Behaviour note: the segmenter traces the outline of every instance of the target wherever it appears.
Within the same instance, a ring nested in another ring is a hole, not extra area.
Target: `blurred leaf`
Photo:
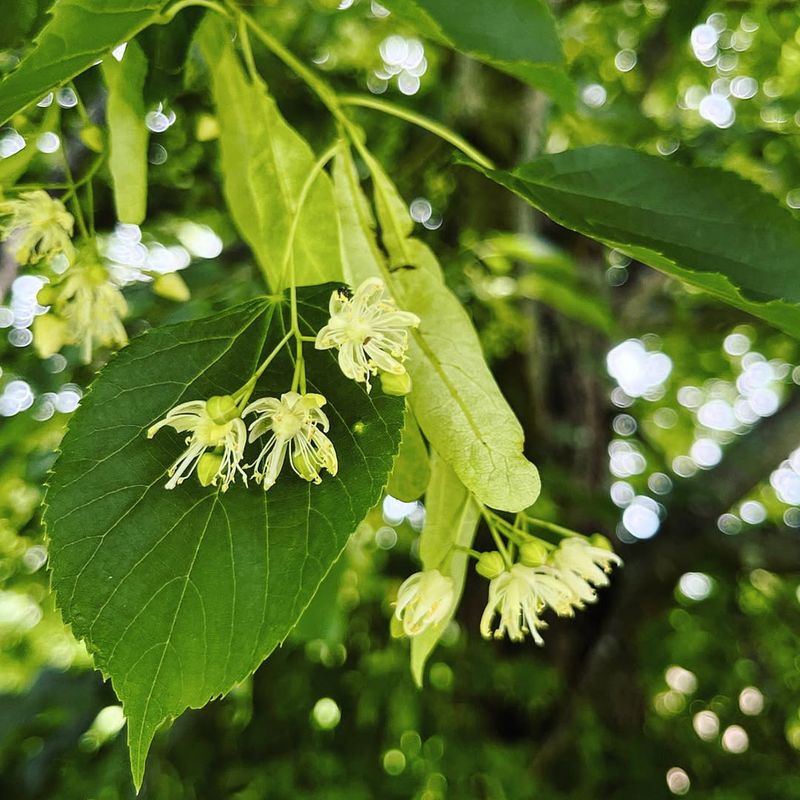
[[[220,139],[225,197],[234,221],[253,251],[271,288],[276,290],[287,285],[289,276],[280,274],[295,209],[303,186],[317,159],[308,144],[283,118],[263,82],[246,77],[231,43],[228,28],[212,15],[203,23],[198,33],[198,39],[210,72],[221,132]],[[295,276],[300,286],[343,280],[339,233],[331,181],[323,171],[314,183],[301,213],[294,245]]]
[[[423,570],[437,569],[444,575],[452,577],[455,585],[455,600],[450,614],[440,623],[411,639],[411,668],[414,679],[418,686],[422,686],[426,662],[456,612],[463,591],[469,559],[465,552],[455,549],[455,546],[471,548],[480,518],[480,512],[469,492],[446,462],[434,451],[431,455],[431,481],[425,496],[426,520],[420,539],[420,556]]]
[[[157,727],[189,707],[200,707],[250,674],[290,632],[360,521],[380,498],[396,452],[403,420],[403,401],[374,390],[371,395],[342,375],[332,354],[307,349],[308,390],[325,394],[340,466],[338,476],[315,486],[296,477],[288,467],[267,494],[258,486],[233,485],[226,494],[191,479],[171,491],[163,489],[166,470],[184,447],[180,434],[147,440],[143,431],[179,402],[237,390],[280,339],[289,323],[289,304],[260,298],[213,317],[154,330],[132,342],[98,377],[71,423],[48,493],[45,520],[50,541],[52,582],[65,619],[92,650],[97,667],[110,677],[128,718],[131,761],[135,784],[141,785],[146,755]],[[328,320],[327,305],[333,285],[300,291],[303,333],[312,334]],[[294,365],[292,355],[284,347],[261,381],[255,396],[276,396],[290,387]]]
[[[117,217],[120,222],[130,224],[140,224],[145,220],[147,203],[147,176],[148,160],[147,153],[149,133],[145,123],[145,107],[143,97],[143,89],[148,66],[146,57],[136,40],[128,43],[121,62],[111,55],[103,60],[102,69],[108,92],[106,112],[110,148],[109,165],[112,178]]]
[[[296,641],[306,642],[321,640],[329,645],[338,643],[342,640],[346,627],[346,620],[343,608],[338,601],[338,595],[343,576],[347,568],[346,550],[336,561],[318,587],[311,601],[304,611],[300,619],[291,632],[291,638]]]
[[[540,484],[537,470],[522,454],[524,439],[522,428],[500,391],[484,359],[475,329],[461,303],[446,286],[436,256],[420,241],[402,236],[407,227],[393,183],[373,159],[370,163],[376,195],[376,206],[385,244],[392,260],[406,262],[392,271],[387,267],[374,239],[373,224],[349,153],[340,153],[336,162],[337,196],[344,228],[344,242],[354,241],[358,244],[348,256],[353,280],[356,284],[375,274],[385,279],[400,307],[412,311],[422,319],[419,328],[411,333],[408,369],[414,385],[409,399],[416,419],[430,444],[445,458],[468,488],[486,505],[514,512],[531,505],[539,494]]]
[[[553,98],[569,106],[574,103],[575,87],[564,69],[564,58],[554,18],[546,0],[510,0],[500,3],[489,0],[475,0],[467,5],[457,0],[391,0],[386,4],[395,13],[413,25],[424,35],[482,61],[550,94]]]
[[[388,494],[404,502],[412,502],[418,499],[424,494],[430,478],[430,468],[427,448],[412,413],[406,413],[400,449],[393,468],[387,489]]]
[[[51,17],[26,54],[19,66],[0,83],[0,124],[7,122],[13,114],[42,97],[48,92],[79,74],[100,59],[115,46],[135,36],[137,32],[156,21],[167,0],[56,0],[50,11]]]
[[[754,185],[733,174],[711,168],[690,168],[625,148],[597,146],[544,156],[511,171],[481,170],[562,225],[593,238],[703,290],[725,302],[756,315],[797,337],[800,333],[800,225],[778,202]]]

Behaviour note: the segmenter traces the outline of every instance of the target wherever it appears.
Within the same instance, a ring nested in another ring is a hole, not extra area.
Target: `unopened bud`
[[[67,341],[67,325],[61,318],[52,313],[46,313],[35,318],[32,327],[35,349],[41,358],[47,358],[59,352]]]
[[[175,272],[156,275],[153,282],[153,291],[158,295],[169,300],[176,302],[187,302],[190,298],[190,292],[188,286],[180,275]]]
[[[53,285],[45,284],[39,290],[36,298],[38,303],[43,306],[50,306],[54,304],[58,296],[58,290]]]
[[[412,383],[410,375],[405,371],[400,374],[396,374],[384,372],[380,372],[381,385],[385,394],[396,396],[404,396],[410,394],[412,387]]]
[[[319,484],[321,481],[318,470],[315,467],[309,460],[307,455],[300,451],[295,451],[292,456],[292,464],[298,475],[307,481],[312,481]]]
[[[613,552],[613,547],[608,538],[596,532],[589,537],[589,543],[595,547]]]
[[[96,153],[101,153],[104,148],[104,139],[102,129],[95,125],[89,125],[82,129],[79,136],[84,145],[90,150]]]
[[[490,580],[496,578],[505,571],[505,562],[501,554],[497,551],[482,552],[475,567],[477,573]]]
[[[521,545],[519,559],[522,564],[528,567],[536,567],[541,566],[546,563],[548,556],[548,550],[545,545],[538,541],[528,541]]]
[[[205,453],[200,457],[197,467],[197,476],[202,486],[209,486],[214,482],[222,465],[222,456],[216,453]]]
[[[240,412],[233,398],[229,395],[223,396],[213,396],[208,399],[206,406],[207,413],[216,424],[222,425],[240,416]]]

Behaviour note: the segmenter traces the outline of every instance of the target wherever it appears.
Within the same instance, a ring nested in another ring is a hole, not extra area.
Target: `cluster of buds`
[[[475,570],[490,581],[488,600],[479,625],[484,638],[502,638],[507,635],[511,641],[522,641],[528,633],[538,645],[545,643],[539,631],[547,626],[542,616],[548,608],[560,616],[573,616],[576,610],[597,599],[596,587],[607,586],[612,565],[621,565],[621,559],[613,552],[607,539],[597,534],[588,539],[577,535],[563,538],[556,548],[532,537],[520,547],[518,560],[510,564],[506,554],[495,551],[480,553]],[[403,631],[407,636],[415,636],[447,619],[453,610],[455,596],[452,579],[434,569],[412,575],[400,586],[395,612],[396,619],[402,623]]]

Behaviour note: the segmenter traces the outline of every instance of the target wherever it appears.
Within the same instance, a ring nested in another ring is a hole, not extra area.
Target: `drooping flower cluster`
[[[542,616],[549,608],[560,616],[573,616],[576,609],[582,609],[586,603],[596,601],[595,587],[606,586],[611,566],[623,563],[603,537],[593,537],[591,541],[579,536],[563,538],[559,546],[549,551],[545,545],[534,539],[520,547],[520,560],[511,564],[507,557],[496,551],[481,554],[475,569],[490,581],[488,600],[480,622],[481,633],[486,638],[502,638],[506,636],[512,641],[521,641],[529,634],[538,645],[545,643],[539,631],[547,626]],[[402,623],[403,634],[410,637],[417,636],[446,619],[452,610],[455,599],[454,580],[434,569],[413,574],[399,588],[394,616]]]
[[[0,202],[0,218],[4,218],[0,224],[0,241],[10,241],[16,261],[21,265],[34,264],[44,260],[48,261],[59,255],[64,255],[70,263],[75,255],[71,239],[74,220],[61,201],[50,197],[43,189],[22,193],[15,199]]]
[[[598,547],[582,536],[564,538],[547,558],[545,563],[530,565],[518,562],[490,577],[489,597],[481,622],[481,634],[487,638],[503,638],[506,634],[511,641],[522,641],[528,633],[538,645],[544,643],[539,631],[547,626],[541,616],[548,608],[560,616],[573,616],[576,610],[597,599],[595,588],[609,584],[607,575],[613,565],[619,565],[623,562],[608,546]],[[597,541],[608,542],[599,537]]]
[[[317,334],[315,345],[317,349],[338,348],[338,362],[344,375],[371,388],[370,377],[380,373],[396,380],[387,381],[389,386],[397,386],[397,393],[408,393],[411,385],[404,364],[408,347],[408,329],[419,325],[420,321],[415,314],[398,309],[392,298],[387,295],[386,286],[380,278],[370,278],[363,282],[352,295],[339,291],[332,294],[329,305],[330,320]]]
[[[310,482],[320,483],[323,468],[333,475],[337,473],[338,463],[334,446],[326,434],[329,428],[328,418],[321,409],[327,401],[320,394],[301,394],[291,391],[278,398],[269,397],[256,400],[242,410],[233,397],[225,396],[178,404],[148,430],[149,439],[166,425],[187,434],[185,450],[168,470],[167,490],[175,488],[195,470],[202,485],[220,485],[225,492],[239,473],[247,485],[246,469],[252,469],[252,477],[266,491],[275,484],[289,454],[292,468],[297,475]],[[265,441],[259,454],[253,463],[244,465],[245,446],[263,437]],[[249,425],[249,430],[243,418],[254,414],[255,418]]]

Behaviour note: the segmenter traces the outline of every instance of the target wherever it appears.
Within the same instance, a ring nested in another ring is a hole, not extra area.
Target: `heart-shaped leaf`
[[[259,485],[234,483],[225,494],[215,487],[204,488],[193,476],[170,492],[164,488],[166,470],[183,449],[182,436],[163,431],[149,441],[144,431],[179,402],[231,393],[244,384],[289,329],[290,309],[286,300],[266,298],[249,302],[217,316],[154,330],[136,339],[109,364],[93,384],[71,424],[47,496],[45,522],[50,541],[52,580],[63,615],[94,655],[96,665],[110,678],[126,712],[134,783],[141,785],[147,751],[157,727],[189,707],[200,707],[250,674],[289,633],[360,521],[380,498],[398,448],[405,407],[402,398],[385,396],[377,385],[370,394],[342,375],[332,354],[307,347],[305,357],[308,391],[324,394],[340,468],[335,478],[326,473],[320,486],[301,480],[286,463],[277,483],[266,493]],[[316,332],[327,320],[327,304],[333,285],[299,290],[299,316],[304,335]],[[262,377],[253,396],[278,396],[290,388],[294,367],[293,348],[283,349]]]

